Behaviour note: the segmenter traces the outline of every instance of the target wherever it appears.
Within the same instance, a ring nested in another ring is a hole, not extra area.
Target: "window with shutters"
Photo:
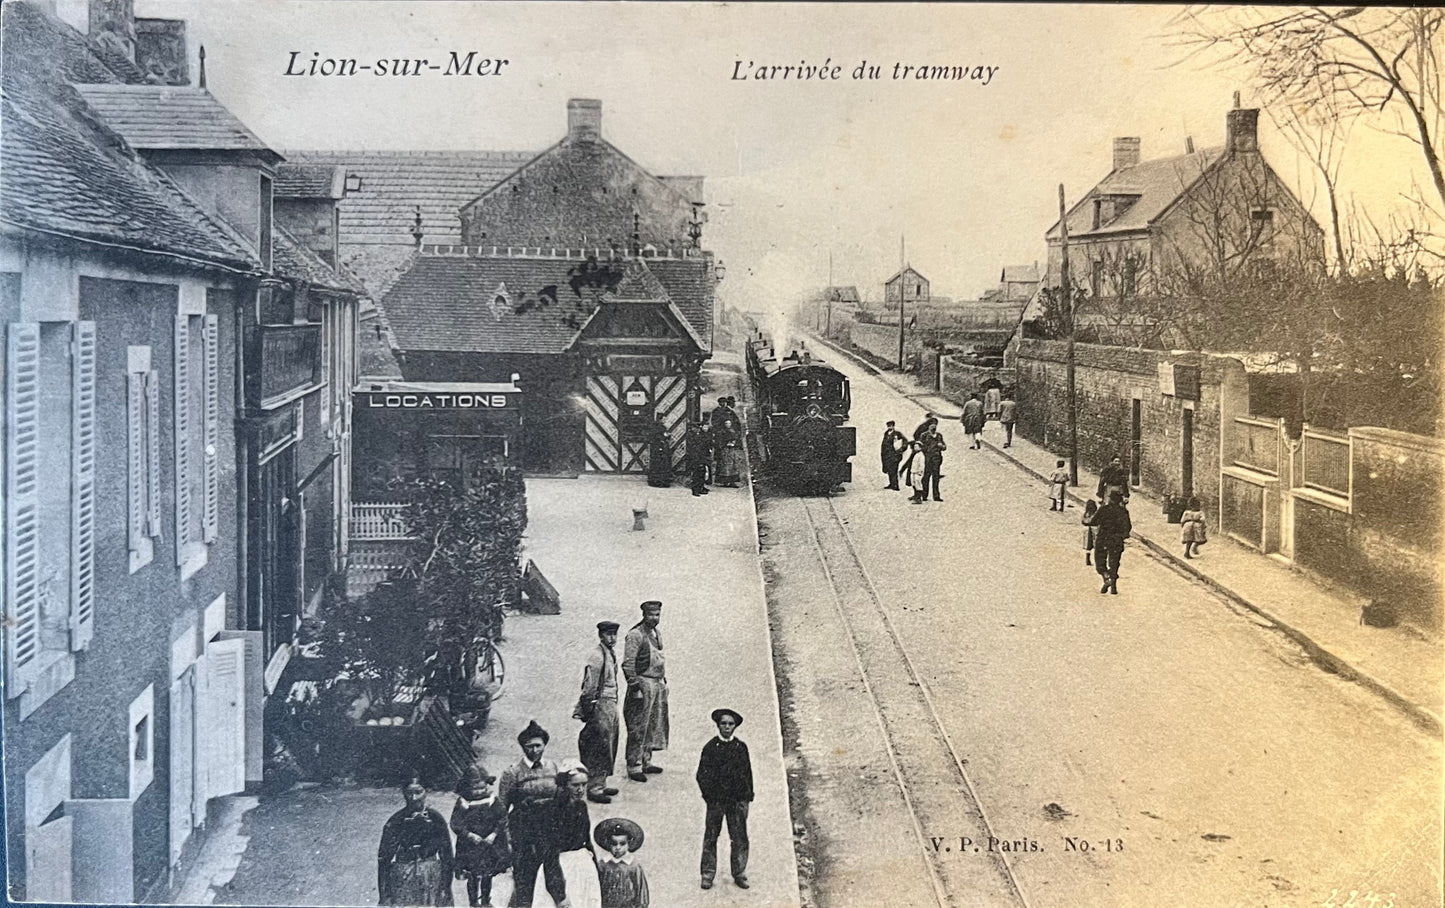
[[[184,576],[189,576],[205,565],[207,558],[207,546],[217,538],[219,506],[219,433],[218,316],[178,315],[176,319],[174,345],[175,484],[176,554]]]
[[[129,346],[127,350],[127,537],[129,553],[129,569],[132,574],[152,562],[154,555],[154,540],[161,536],[160,503],[159,376],[152,364],[152,349],[148,346]]]
[[[4,392],[7,417],[4,423],[3,516],[3,571],[6,695],[22,696],[21,715],[27,715],[74,677],[70,652],[87,648],[93,635],[95,594],[94,587],[96,416],[96,335],[94,322],[8,323],[5,334]]]

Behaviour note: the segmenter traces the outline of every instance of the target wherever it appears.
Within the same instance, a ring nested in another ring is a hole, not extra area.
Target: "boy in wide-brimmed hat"
[[[475,764],[466,771],[456,788],[457,798],[450,819],[450,826],[456,837],[454,870],[458,879],[465,878],[470,906],[489,906],[493,876],[506,870],[512,861],[507,834],[506,807],[492,795],[492,784],[496,780],[481,764]]]
[[[747,819],[750,804],[754,796],[749,752],[746,744],[733,735],[743,719],[735,710],[720,707],[710,714],[718,729],[718,736],[708,742],[703,748],[696,776],[706,807],[704,842],[700,868],[702,889],[712,888],[717,862],[717,842],[724,819],[727,824],[730,843],[730,871],[739,888],[749,888],[746,872],[749,850]]]
[[[601,891],[601,908],[648,908],[650,899],[647,877],[643,869],[633,856],[643,844],[644,832],[637,823],[625,818],[609,818],[598,823],[594,830],[594,841],[607,852],[599,859],[597,867]]]

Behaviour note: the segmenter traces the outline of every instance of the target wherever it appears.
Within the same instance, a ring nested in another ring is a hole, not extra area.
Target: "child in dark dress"
[[[450,818],[450,826],[456,837],[454,873],[458,879],[465,878],[470,906],[490,906],[493,877],[507,869],[511,862],[506,825],[506,807],[498,802],[491,792],[491,786],[495,779],[481,765],[473,765],[456,787],[458,796]]]

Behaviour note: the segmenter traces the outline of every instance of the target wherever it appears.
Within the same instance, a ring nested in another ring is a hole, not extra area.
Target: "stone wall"
[[[1157,495],[1190,493],[1200,497],[1208,514],[1218,514],[1221,420],[1247,413],[1248,391],[1243,365],[1233,358],[1215,355],[1078,344],[1075,357],[1080,465],[1096,471],[1118,454],[1128,467],[1132,454],[1138,457],[1138,486]],[[1022,436],[1060,455],[1068,450],[1066,343],[1026,338],[1020,345],[1017,362],[1018,430]],[[1160,379],[1160,365],[1197,366],[1199,377],[1198,401],[1166,393]],[[1192,489],[1184,489],[1184,411],[1192,412]],[[1139,444],[1132,443],[1135,401],[1139,417]]]
[[[1440,631],[1442,624],[1442,592],[1445,588],[1441,554],[1445,546],[1445,525],[1440,490],[1445,484],[1445,441],[1374,427],[1351,428],[1351,523],[1347,540],[1350,557],[1347,562],[1357,567],[1356,583],[1367,593],[1398,603],[1406,620]]]
[[[852,323],[849,336],[852,345],[878,360],[896,365],[898,360],[898,336],[899,330],[897,325],[878,325],[862,323]],[[922,351],[922,346],[914,332],[905,332],[905,359],[915,363]]]
[[[939,372],[940,385],[939,389],[947,399],[961,406],[973,392],[981,392],[987,382],[996,381],[1002,386],[1006,388],[1014,384],[1017,376],[1013,368],[979,366],[966,363],[956,356],[943,356]]]

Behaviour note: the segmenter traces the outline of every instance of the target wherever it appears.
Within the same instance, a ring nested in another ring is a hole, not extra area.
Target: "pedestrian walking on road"
[[[604,621],[597,624],[598,646],[592,650],[584,667],[581,691],[573,716],[584,723],[578,738],[578,754],[588,773],[587,799],[596,803],[608,804],[619,790],[607,786],[607,780],[614,770],[619,740],[618,699],[618,669],[614,650],[619,626],[618,622]]]
[[[534,879],[532,908],[601,908],[601,896],[595,854],[591,839],[591,823],[585,798],[588,781],[588,771],[578,764],[560,771],[556,778],[557,794],[551,811],[548,849],[556,858],[564,879],[563,897],[559,900],[550,891],[536,892]]]
[[[380,905],[415,906],[452,906],[453,850],[447,823],[438,812],[426,806],[426,791],[418,779],[413,778],[402,789],[406,805],[390,817],[384,825],[378,850],[378,889]]]
[[[456,837],[454,869],[456,878],[465,879],[469,906],[491,906],[492,879],[510,866],[511,856],[507,835],[506,807],[492,794],[492,784],[495,780],[480,763],[470,767],[457,786],[457,797],[450,819],[450,826]]]
[[[1085,552],[1085,565],[1093,565],[1092,556],[1096,541],[1096,532],[1094,523],[1099,507],[1097,502],[1091,499],[1085,502],[1081,523],[1085,526],[1083,547]]]
[[[718,410],[714,411],[713,435],[717,451],[717,471],[715,484],[730,488],[737,488],[741,480],[742,462],[742,440],[741,420],[733,408],[734,402],[733,397],[722,397]]]
[[[643,844],[644,836],[642,828],[633,821],[622,818],[609,818],[598,823],[594,833],[594,840],[607,852],[598,863],[602,908],[649,908],[650,896],[646,874],[634,856]]]
[[[670,435],[660,416],[655,416],[650,432],[649,443],[648,484],[653,487],[666,488],[672,486],[673,474],[672,447]]]
[[[887,420],[886,428],[881,441],[880,452],[882,471],[888,478],[888,484],[885,488],[889,490],[899,490],[898,479],[899,467],[904,451],[907,447],[907,442],[904,435],[896,429],[894,420]]]
[[[1111,490],[1116,490],[1120,492],[1122,501],[1127,503],[1129,497],[1128,474],[1122,464],[1119,456],[1115,455],[1100,473],[1097,491],[1098,498],[1101,504],[1108,501],[1108,495]]]
[[[1184,557],[1188,559],[1193,557],[1199,547],[1207,542],[1207,529],[1206,520],[1200,501],[1197,497],[1190,497],[1187,508],[1181,515],[1181,540],[1184,546]]]
[[[565,883],[557,852],[551,849],[553,816],[558,790],[556,779],[559,772],[558,764],[543,756],[550,736],[534,719],[516,738],[523,752],[523,758],[503,772],[499,782],[498,799],[508,811],[508,836],[513,852],[513,873],[514,889],[511,904],[512,908],[528,908],[532,905],[538,868],[543,869],[547,890],[559,905],[566,897]]]
[[[706,805],[704,838],[700,867],[702,889],[711,889],[716,873],[718,840],[724,820],[727,825],[730,844],[730,871],[738,888],[750,888],[746,873],[749,851],[747,823],[749,807],[754,795],[750,756],[746,743],[734,736],[742,721],[741,714],[723,707],[711,713],[719,734],[703,747],[696,778]]]
[[[661,601],[649,600],[641,604],[642,620],[630,629],[625,640],[622,670],[628,686],[624,710],[624,720],[627,728],[626,757],[629,780],[645,782],[649,774],[662,773],[662,768],[652,764],[652,753],[667,749],[669,734],[668,700],[663,646],[658,629],[662,607]]]
[[[915,429],[912,435],[912,440],[916,441],[920,440],[923,433],[930,423],[936,426],[938,422],[937,415],[931,412],[926,412],[924,420]]]
[[[981,449],[981,435],[984,424],[983,404],[978,393],[974,392],[970,396],[969,400],[964,404],[961,415],[961,420],[964,432],[968,435],[971,440],[973,449]]]
[[[1014,398],[1012,389],[1005,389],[999,405],[999,420],[1006,432],[1006,438],[1003,447],[1007,448],[1011,447],[1016,419],[1017,404]]]
[[[1121,493],[1117,490],[1110,490],[1108,502],[1094,514],[1093,525],[1095,532],[1094,567],[1104,581],[1100,593],[1118,594],[1117,583],[1122,552],[1132,529],[1132,523]]]
[[[691,427],[687,435],[686,448],[687,465],[690,476],[691,491],[693,496],[701,496],[709,493],[706,483],[712,447],[712,442],[706,423],[700,422]]]
[[[944,452],[948,449],[946,443],[935,426],[929,428],[923,435],[921,442],[924,459],[924,472],[921,492],[922,498],[926,499],[931,489],[933,501],[942,502],[939,487]]]
[[[1050,475],[1050,491],[1051,511],[1057,511],[1061,512],[1065,510],[1065,493],[1070,478],[1063,459],[1057,459],[1055,469]]]

